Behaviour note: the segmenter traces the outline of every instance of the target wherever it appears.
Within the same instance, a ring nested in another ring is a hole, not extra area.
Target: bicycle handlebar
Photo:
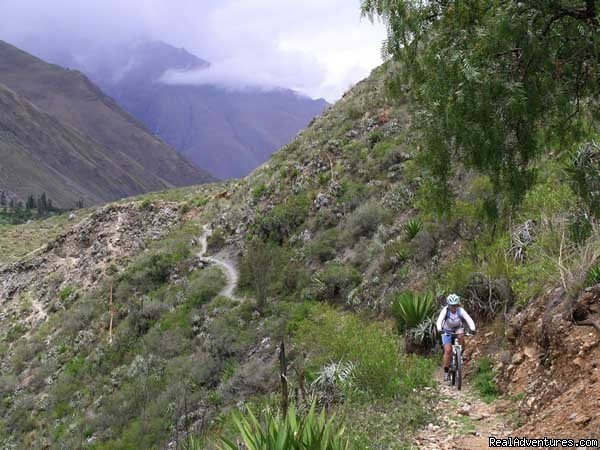
[[[442,331],[441,334],[451,336],[458,336],[462,335],[467,336],[472,336],[475,334],[466,332],[464,333],[459,333],[444,331]]]

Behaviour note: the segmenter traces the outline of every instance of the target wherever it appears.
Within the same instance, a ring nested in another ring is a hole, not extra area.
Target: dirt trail
[[[237,300],[242,300],[233,294],[239,278],[239,273],[233,261],[225,254],[220,254],[213,256],[206,256],[208,237],[212,234],[212,230],[206,224],[203,228],[203,233],[200,237],[200,241],[201,251],[197,254],[202,259],[217,265],[221,267],[223,270],[227,280],[226,286],[221,291],[219,295],[231,298]]]
[[[462,390],[458,391],[455,386],[449,386],[447,382],[443,382],[443,373],[440,368],[435,377],[439,382],[440,400],[436,408],[441,421],[440,426],[429,424],[417,437],[415,443],[419,449],[436,450],[471,450],[488,449],[488,438],[492,436],[500,438],[509,436],[510,429],[501,414],[497,412],[497,406],[485,404],[472,390],[468,382],[463,382]]]

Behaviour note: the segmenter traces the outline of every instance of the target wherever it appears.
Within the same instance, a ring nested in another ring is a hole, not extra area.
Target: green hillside
[[[48,232],[49,244],[32,255],[1,267],[0,364],[0,440],[4,447],[119,449],[176,448],[235,448],[244,428],[256,439],[266,429],[283,428],[285,403],[293,404],[288,417],[310,417],[310,429],[322,427],[332,433],[330,449],[486,448],[489,434],[599,438],[600,420],[594,409],[600,398],[595,362],[600,355],[600,288],[597,212],[600,149],[593,141],[595,121],[584,112],[588,132],[556,140],[546,134],[543,148],[525,162],[511,154],[489,155],[490,162],[468,160],[467,144],[437,154],[442,164],[431,156],[431,139],[418,120],[450,134],[448,114],[439,124],[400,82],[398,65],[391,61],[373,72],[264,165],[242,180],[157,193],[101,207]],[[477,324],[479,334],[467,344],[467,388],[462,393],[441,384],[436,369],[439,362],[432,320],[449,292],[458,293]],[[517,187],[505,184],[515,171],[521,175],[536,174]],[[313,405],[332,421],[324,426],[309,412]],[[464,139],[496,131],[477,129],[448,139]],[[474,125],[486,118],[450,108],[449,112],[466,114]],[[496,178],[492,169],[504,159],[506,172]],[[14,237],[31,229],[32,225],[10,228]],[[257,413],[259,424],[253,423],[249,410]],[[225,289],[233,283],[238,287],[231,295]],[[446,86],[424,93],[438,95]]]

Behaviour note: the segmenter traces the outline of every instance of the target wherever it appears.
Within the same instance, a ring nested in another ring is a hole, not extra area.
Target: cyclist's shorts
[[[444,329],[441,336],[443,345],[452,344],[452,336],[450,335],[442,334],[444,333]],[[452,332],[457,333],[464,333],[464,328],[459,328],[455,330],[452,330]]]

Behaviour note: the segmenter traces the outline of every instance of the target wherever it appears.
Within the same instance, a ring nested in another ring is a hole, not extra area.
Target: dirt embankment
[[[571,438],[575,439],[588,438],[600,439],[600,330],[597,325],[600,321],[600,284],[586,290],[576,299],[569,298],[562,288],[555,289],[533,301],[521,311],[509,317],[506,322],[497,322],[484,328],[470,347],[474,358],[488,354],[496,360],[498,369],[497,379],[503,393],[511,397],[519,412],[512,435],[517,436]],[[496,410],[508,409],[507,400],[498,400]]]

